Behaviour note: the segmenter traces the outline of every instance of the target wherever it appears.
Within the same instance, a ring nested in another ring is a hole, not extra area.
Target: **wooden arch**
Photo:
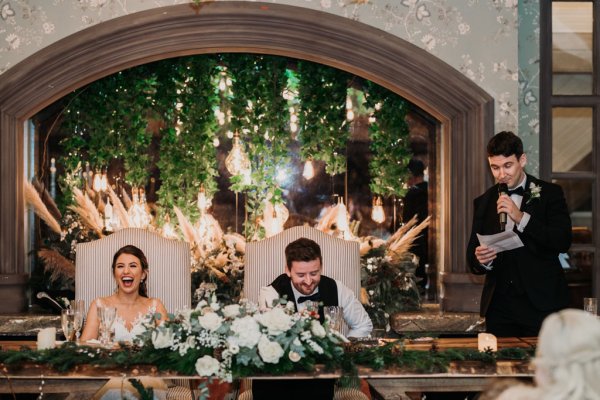
[[[292,6],[262,3],[229,1],[207,3],[198,8],[186,4],[153,9],[110,20],[69,36],[39,51],[2,74],[0,81],[0,216],[0,274],[15,274],[25,272],[23,179],[24,175],[23,131],[26,120],[45,107],[71,91],[93,81],[126,68],[175,56],[221,52],[238,52],[261,53],[286,56],[313,61],[341,69],[373,81],[397,93],[429,113],[439,121],[438,186],[435,229],[439,246],[437,262],[455,281],[469,284],[465,266],[465,250],[469,232],[465,222],[470,220],[472,199],[484,189],[486,182],[486,169],[481,152],[487,140],[493,133],[493,99],[477,85],[441,60],[404,40],[373,27],[327,13]]]

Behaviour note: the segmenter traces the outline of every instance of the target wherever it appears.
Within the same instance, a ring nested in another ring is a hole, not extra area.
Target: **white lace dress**
[[[156,299],[152,299],[152,302],[145,313],[139,313],[132,323],[131,329],[127,328],[125,320],[117,313],[113,326],[114,330],[114,342],[133,342],[136,336],[146,331],[146,329],[144,325],[150,322],[151,318],[157,312],[157,306]],[[97,299],[97,306],[103,306],[101,299]]]
[[[131,329],[127,329],[125,320],[117,313],[113,326],[115,331],[114,341],[118,342],[133,342],[137,335],[146,331],[144,324],[149,323],[154,313],[156,313],[157,307],[156,299],[152,299],[152,302],[145,313],[139,313],[133,322]],[[139,399],[138,393],[126,379],[116,378],[112,378],[94,395],[93,400],[135,400]],[[166,400],[167,386],[163,380],[158,378],[142,377],[140,382],[147,388],[152,387],[154,394],[154,400]],[[97,299],[97,306],[103,306],[101,299]]]

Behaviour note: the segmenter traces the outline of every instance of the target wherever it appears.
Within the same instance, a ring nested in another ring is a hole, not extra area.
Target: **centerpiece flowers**
[[[160,360],[160,368],[174,370],[180,373],[218,379],[229,382],[235,377],[265,374],[276,375],[296,371],[313,371],[316,364],[322,364],[326,369],[337,367],[344,352],[345,337],[325,324],[321,324],[315,312],[295,313],[293,303],[284,300],[270,309],[261,311],[253,304],[245,301],[227,305],[219,304],[214,293],[199,301],[196,308],[181,311],[159,326],[149,325],[147,331],[138,337],[138,345],[153,359]]]

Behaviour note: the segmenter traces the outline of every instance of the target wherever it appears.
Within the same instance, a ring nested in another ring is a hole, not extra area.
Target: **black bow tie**
[[[320,295],[318,292],[308,296],[300,296],[297,301],[299,304],[304,303],[304,302],[309,300],[314,301],[320,300]]]
[[[512,190],[508,190],[508,195],[510,196],[514,194],[521,196],[525,195],[524,194],[524,190],[522,186],[520,186]]]

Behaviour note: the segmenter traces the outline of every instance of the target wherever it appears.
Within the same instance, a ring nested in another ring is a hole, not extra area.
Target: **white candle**
[[[478,336],[478,350],[482,352],[488,350],[486,349],[491,349],[493,352],[497,351],[497,339],[494,335],[486,333],[479,333]]]
[[[37,336],[37,349],[40,350],[54,348],[55,346],[56,328],[47,328],[41,329]]]

